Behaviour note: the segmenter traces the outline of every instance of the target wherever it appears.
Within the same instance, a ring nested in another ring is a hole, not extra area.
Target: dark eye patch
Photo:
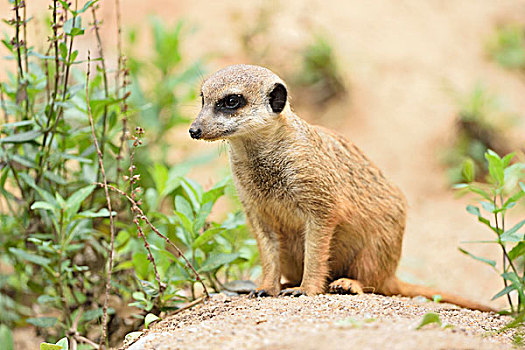
[[[200,92],[201,99],[202,103],[202,106],[204,106],[204,97],[202,92]]]
[[[223,98],[218,101],[215,105],[215,111],[218,112],[228,113],[232,113],[241,108],[245,106],[247,103],[246,99],[242,95],[238,94],[230,94]]]

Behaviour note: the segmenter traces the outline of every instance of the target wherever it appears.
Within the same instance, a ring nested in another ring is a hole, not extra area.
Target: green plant
[[[0,337],[8,340],[10,333],[6,329],[29,323],[37,327],[40,334],[52,342],[67,335],[71,342],[94,345],[105,342],[106,325],[113,323],[134,329],[142,320],[124,326],[120,315],[108,305],[109,296],[121,303],[132,303],[139,317],[176,308],[201,293],[193,287],[200,281],[206,286],[219,288],[220,281],[243,273],[251,267],[256,258],[254,246],[247,235],[242,215],[232,213],[223,221],[214,222],[209,217],[214,202],[225,193],[226,181],[208,192],[184,176],[193,165],[206,162],[210,157],[194,157],[175,166],[160,156],[156,144],[166,144],[171,130],[184,118],[179,110],[180,104],[195,97],[192,87],[200,62],[186,70],[178,46],[182,36],[180,29],[167,29],[159,21],[153,22],[156,44],[154,59],[143,62],[131,56],[127,62],[134,67],[130,71],[123,56],[119,51],[119,70],[113,73],[107,69],[100,39],[97,1],[78,1],[73,4],[59,0],[51,1],[51,18],[47,25],[49,40],[46,52],[39,52],[27,43],[26,32],[29,21],[25,16],[26,2],[14,0],[13,19],[7,21],[15,35],[2,41],[16,64],[16,73],[9,72],[7,81],[0,82],[0,105],[4,121],[0,129]],[[75,50],[75,41],[91,28],[100,45],[95,59],[91,53]],[[137,135],[129,137],[128,124],[149,121],[152,132],[142,140],[143,128],[137,128]],[[165,83],[160,91],[151,80],[138,78],[146,69],[159,75],[148,75]],[[185,219],[191,222],[191,231],[184,229]],[[193,272],[192,260],[203,279]],[[137,96],[130,106],[130,91]],[[226,255],[241,251],[233,260]],[[112,87],[112,73],[118,85]],[[84,334],[91,334],[94,340],[87,339]],[[161,96],[162,88],[170,92]],[[91,65],[96,67],[89,77]],[[110,339],[112,345],[120,339]]]
[[[425,326],[429,324],[437,324],[441,329],[453,328],[453,326],[449,324],[443,323],[440,317],[437,313],[430,312],[423,315],[422,319],[416,328],[416,330],[420,330],[421,329]]]
[[[45,343],[45,342],[40,344],[40,350],[69,350],[69,345],[68,338],[64,337],[58,341],[54,344],[49,343]]]
[[[521,25],[506,25],[499,28],[490,40],[488,44],[488,51],[493,60],[494,60],[505,68],[512,69],[525,70],[525,28]]]
[[[524,311],[525,303],[524,284],[525,232],[522,228],[525,224],[525,219],[510,227],[508,220],[509,211],[517,206],[525,198],[525,163],[511,163],[514,156],[513,152],[501,158],[490,149],[484,154],[488,164],[488,180],[486,184],[473,182],[475,175],[472,167],[467,165],[464,170],[464,175],[468,182],[455,186],[462,191],[473,194],[477,197],[479,205],[467,205],[467,211],[477,217],[478,221],[485,225],[494,235],[493,240],[483,240],[478,242],[498,245],[502,250],[501,265],[498,271],[496,260],[488,258],[477,256],[460,247],[460,251],[490,266],[503,278],[504,288],[495,295],[493,299],[506,296],[509,304],[511,314],[518,314]],[[516,295],[514,302],[512,294]]]
[[[298,75],[297,81],[300,86],[307,87],[311,90],[314,104],[324,104],[332,99],[343,96],[346,90],[344,85],[339,66],[337,63],[333,48],[328,39],[322,35],[314,35],[311,43],[304,48],[302,52],[302,67]]]
[[[448,176],[452,184],[465,181],[462,171],[463,163],[467,160],[475,170],[476,180],[482,181],[487,172],[486,163],[484,156],[485,152],[490,148],[500,155],[508,153],[511,148],[509,140],[504,136],[516,117],[504,110],[498,98],[490,93],[486,88],[478,84],[469,94],[455,96],[459,109],[457,114],[453,144],[443,153],[443,161],[448,167]]]

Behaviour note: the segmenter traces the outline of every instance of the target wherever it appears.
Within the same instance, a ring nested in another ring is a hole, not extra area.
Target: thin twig
[[[101,347],[101,346],[92,341],[87,338],[80,335],[75,334],[74,337],[77,341],[84,343],[85,343],[91,346],[95,349],[100,349]]]
[[[144,233],[140,224],[140,219],[138,215],[139,214],[136,214],[134,219],[133,220],[137,228],[139,238],[140,236],[144,243],[144,245],[148,253],[147,259],[152,263],[156,280],[158,284],[160,293],[161,293],[165,290],[166,286],[161,281],[159,273],[149,244]]]
[[[23,4],[23,30],[24,50],[24,57],[25,71],[28,72],[28,54],[27,47],[28,49],[27,38],[27,22],[26,24],[27,18],[27,10],[26,12],[27,6],[27,0],[22,0]]]
[[[16,41],[15,43],[17,51],[17,62],[19,75],[18,76],[18,83],[20,84],[21,81],[24,77],[24,72],[22,66],[21,46],[20,39],[20,23],[21,21],[19,13],[19,4],[20,0],[15,0],[15,7],[14,7],[16,19],[15,28],[15,33]]]
[[[113,261],[114,244],[115,232],[111,202],[103,160],[103,156],[100,149],[96,136],[93,118],[91,112],[89,97],[89,89],[90,67],[91,62],[90,59],[90,53],[88,50],[88,66],[86,80],[86,99],[88,116],[90,123],[93,141],[96,148],[101,174],[102,172],[103,187],[105,191],[106,199],[109,213],[110,225],[110,248],[108,254],[108,267],[103,312],[103,332],[99,345],[101,347],[107,336],[107,315],[109,292],[111,285],[111,281]]]
[[[185,256],[181,250],[166,236],[159,231],[149,220],[142,210],[138,205],[136,201],[123,191],[111,185],[106,185],[110,190],[115,192],[126,198],[131,204],[132,210],[136,210],[140,216],[141,219],[145,221],[148,226],[160,237],[166,241],[177,253],[178,257],[182,257],[185,262],[187,268],[189,268],[193,273],[197,281],[202,285],[204,293],[206,298],[209,298],[209,294],[205,285],[200,276],[189,261]],[[99,186],[104,186],[104,184],[100,183],[95,184]]]
[[[116,14],[117,36],[117,44],[118,64],[117,69],[115,77],[115,94],[117,98],[119,98],[120,80],[120,75],[122,68],[122,51],[121,28],[121,19],[120,0],[115,0]]]
[[[124,93],[123,98],[121,103],[122,123],[122,131],[120,139],[120,143],[117,156],[116,157],[116,180],[117,186],[120,182],[120,175],[122,171],[121,165],[122,155],[124,148],[126,139],[127,129],[127,114],[128,108],[127,99],[130,94],[126,92],[127,81],[127,77],[129,73],[129,69],[126,69],[126,63],[122,56],[119,60],[119,68],[120,66],[124,67],[124,75],[123,79],[122,88]],[[119,98],[118,89],[117,90],[117,96],[115,97]]]
[[[120,74],[124,71],[122,86],[122,95],[126,96],[127,77],[128,71],[125,69],[126,65],[122,52],[121,17],[120,0],[115,0],[116,23],[117,29],[117,52],[118,56],[117,65],[117,70],[115,76],[115,95],[118,100],[121,94],[119,90],[121,89],[120,78]],[[118,153],[116,157],[116,180],[117,186],[120,182],[120,175],[122,170],[120,165],[122,158],[122,152],[124,148],[124,144],[126,139],[127,127],[127,113],[128,107],[125,96],[121,104],[122,122],[122,131]]]
[[[96,16],[96,9],[97,5],[91,6],[94,29],[98,47],[99,55],[100,62],[102,70],[103,82],[105,98],[107,99],[109,96],[109,91],[107,73],[106,68],[105,59],[101,37],[100,36],[99,23]],[[104,109],[102,122],[103,126],[101,137],[101,148],[102,154],[104,154],[106,131],[106,122],[108,110],[107,104],[105,104]],[[97,180],[98,183],[98,177]]]
[[[169,315],[171,316],[175,315],[183,311],[191,308],[203,302],[203,301],[207,298],[203,296],[199,298],[180,308],[175,311],[171,314]]]

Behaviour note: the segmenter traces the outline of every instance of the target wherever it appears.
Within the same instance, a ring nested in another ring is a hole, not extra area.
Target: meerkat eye
[[[226,97],[225,101],[224,106],[229,109],[236,109],[240,107],[241,101],[242,96],[238,95],[230,95]]]
[[[204,105],[204,97],[202,92],[200,93],[202,104],[203,107]]]
[[[228,95],[216,103],[216,109],[217,111],[221,111],[225,113],[231,113],[236,110],[243,107],[247,104],[246,100],[242,95],[238,94],[230,94],[232,95]]]

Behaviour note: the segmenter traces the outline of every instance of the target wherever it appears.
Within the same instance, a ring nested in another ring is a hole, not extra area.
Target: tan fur
[[[284,293],[313,295],[327,291],[328,283],[335,280],[329,288],[333,291],[344,289],[357,293],[363,290],[389,295],[399,294],[407,296],[421,295],[431,298],[435,294],[441,294],[445,301],[469,308],[485,310],[489,308],[455,296],[398,281],[395,275],[401,252],[406,216],[406,201],[400,190],[386,179],[382,173],[353,143],[325,128],[310,125],[293,113],[288,102],[282,112],[275,114],[269,104],[269,95],[276,83],[286,85],[277,75],[262,67],[239,65],[225,68],[215,73],[202,84],[204,102],[202,110],[191,127],[202,129],[202,140],[227,139],[230,145],[230,161],[236,188],[258,243],[263,271],[263,278],[259,290],[275,296],[281,289],[280,281],[283,277],[298,288]],[[215,103],[228,94],[241,94],[247,99],[247,105],[232,114],[224,115],[214,110]]]

